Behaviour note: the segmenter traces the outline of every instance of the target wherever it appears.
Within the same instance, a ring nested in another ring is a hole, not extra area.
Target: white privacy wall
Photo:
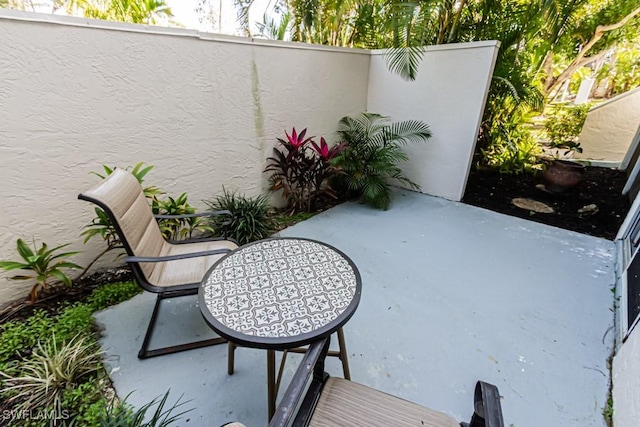
[[[583,153],[574,153],[574,158],[609,162],[617,164],[623,160],[629,149],[640,125],[640,87],[631,91],[622,94],[592,108],[588,113],[582,130],[579,136],[579,141],[583,150]]]
[[[404,166],[405,174],[421,186],[422,192],[457,201],[462,199],[470,167],[488,90],[500,42],[487,41],[481,42],[433,46],[427,47],[415,81],[409,83],[388,70],[382,50],[373,52],[369,77],[369,95],[366,110],[390,116],[395,120],[417,119],[429,124],[433,136],[429,142],[406,146],[410,161]]]
[[[421,119],[430,124],[434,137],[427,145],[407,148],[412,159],[406,166],[408,175],[422,186],[423,192],[459,201],[462,196],[497,48],[497,41],[428,48],[416,82],[407,83],[388,71],[380,52],[258,40],[201,33],[195,31],[108,22],[0,9],[0,180],[3,190],[0,194],[0,259],[16,259],[15,240],[21,238],[56,245],[71,243],[69,250],[83,250],[73,260],[85,266],[105,247],[98,239],[83,246],[80,234],[93,217],[93,205],[77,200],[77,194],[100,182],[90,171],[100,171],[102,164],[124,167],[143,161],[156,167],[147,176],[145,184],[158,186],[172,196],[187,191],[190,203],[201,210],[203,199],[212,199],[224,187],[252,196],[266,191],[265,163],[279,137],[294,126],[334,142],[337,122],[344,116],[369,111],[390,115],[395,119]],[[11,275],[0,271],[0,303],[25,295],[28,284],[6,280]]]
[[[71,243],[70,249],[85,251],[73,259],[86,266],[104,245],[97,240],[84,246],[78,234],[93,217],[93,205],[77,200],[78,193],[100,182],[90,171],[98,171],[103,163],[122,167],[142,161],[156,166],[145,182],[158,186],[173,196],[187,191],[192,205],[203,208],[202,199],[210,199],[224,187],[256,196],[265,190],[264,166],[274,144],[286,129],[308,127],[311,135],[332,135],[340,118],[366,109],[369,52],[289,43],[254,42],[250,39],[215,36],[186,30],[175,30],[1,10],[0,17],[0,180],[2,187],[0,194],[0,259],[15,259],[15,239],[44,241],[51,245]],[[0,303],[25,294],[25,283],[5,280],[10,275],[0,271]]]

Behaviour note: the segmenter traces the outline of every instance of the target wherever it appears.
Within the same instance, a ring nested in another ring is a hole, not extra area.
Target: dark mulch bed
[[[587,167],[582,181],[575,187],[562,194],[551,194],[538,189],[536,185],[542,183],[541,174],[502,175],[496,171],[483,169],[472,171],[469,178],[463,202],[472,205],[502,213],[582,233],[613,240],[630,207],[629,199],[620,194],[627,178],[625,172],[607,168]],[[538,213],[516,207],[511,201],[515,198],[527,198],[542,202],[553,208],[555,212],[550,214]],[[598,212],[590,216],[580,215],[577,211],[590,203],[598,206]]]
[[[32,315],[35,310],[43,310],[52,315],[57,314],[61,307],[76,302],[85,302],[95,288],[101,285],[118,282],[133,280],[134,278],[131,271],[128,267],[124,266],[123,267],[104,270],[93,273],[76,281],[72,287],[67,287],[62,285],[49,289],[43,291],[39,299],[33,305],[23,298],[0,306],[0,324],[10,320],[17,321],[23,321]]]

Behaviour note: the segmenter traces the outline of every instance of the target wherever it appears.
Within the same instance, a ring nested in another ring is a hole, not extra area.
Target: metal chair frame
[[[228,342],[225,338],[220,337],[154,349],[149,349],[148,347],[154,332],[162,300],[171,298],[198,294],[199,282],[164,287],[154,285],[148,281],[139,263],[167,262],[176,260],[213,255],[225,254],[231,251],[230,249],[219,249],[166,256],[150,257],[135,256],[133,251],[112,210],[101,201],[83,194],[79,194],[78,199],[90,202],[95,204],[104,210],[115,229],[122,245],[128,255],[124,259],[129,265],[138,284],[145,290],[157,294],[156,300],[141,348],[138,354],[138,359],[144,359]],[[192,214],[176,215],[154,215],[155,219],[178,219],[194,217],[226,215],[231,215],[230,211],[213,211]],[[231,240],[224,236],[207,239],[195,239],[175,242],[169,241],[173,244],[186,244],[206,241],[223,240]]]
[[[311,345],[293,377],[270,422],[269,427],[302,426],[307,426],[313,415],[314,410],[320,398],[324,385],[329,377],[325,370],[325,359],[329,350],[330,336]],[[504,424],[499,392],[496,386],[479,380],[475,385],[474,400],[474,411],[469,423],[461,422],[461,427],[504,427]]]

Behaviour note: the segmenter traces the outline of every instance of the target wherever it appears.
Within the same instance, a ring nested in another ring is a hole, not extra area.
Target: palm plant
[[[432,136],[428,125],[420,121],[413,120],[398,122],[393,122],[387,117],[374,113],[363,113],[357,116],[342,118],[338,125],[338,133],[346,145],[346,149],[336,156],[334,163],[343,173],[337,178],[342,182],[349,194],[358,196],[364,202],[376,208],[387,209],[391,203],[391,191],[389,182],[394,181],[414,189],[419,189],[419,185],[410,180],[402,171],[398,163],[407,161],[408,157],[400,147],[410,142],[425,142]]]
[[[32,303],[36,301],[39,295],[41,290],[47,287],[51,278],[57,279],[69,287],[72,281],[62,269],[81,269],[82,267],[74,263],[63,260],[80,252],[75,251],[71,252],[55,253],[70,244],[62,245],[49,249],[46,243],[42,243],[41,247],[37,248],[34,240],[33,250],[21,239],[17,239],[17,251],[24,262],[4,260],[0,262],[0,268],[8,271],[15,270],[22,270],[31,271],[32,273],[9,277],[13,280],[36,280],[29,294]]]

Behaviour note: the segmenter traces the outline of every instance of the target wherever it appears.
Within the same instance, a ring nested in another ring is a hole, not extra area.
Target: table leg
[[[344,379],[351,380],[348,359],[348,354],[347,352],[343,329],[339,328],[337,332],[339,345],[339,349],[340,359],[342,363],[343,369]]]
[[[275,412],[276,395],[275,382],[275,350],[267,350],[267,376],[268,398],[268,417],[270,421]]]

